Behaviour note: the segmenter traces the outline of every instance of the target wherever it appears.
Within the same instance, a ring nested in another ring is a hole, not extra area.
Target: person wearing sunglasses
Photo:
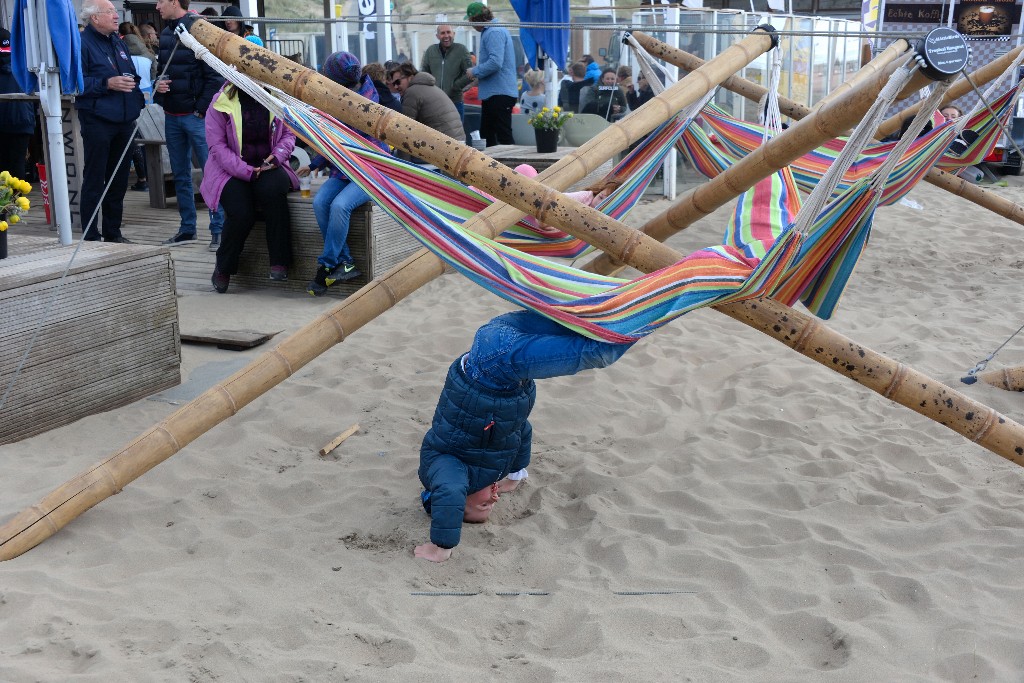
[[[410,63],[402,63],[388,74],[389,85],[401,96],[401,110],[404,115],[461,142],[465,140],[465,134],[459,112],[450,98],[439,88],[435,85],[435,78],[431,74],[420,72]],[[399,157],[419,161],[407,152],[399,149]]]

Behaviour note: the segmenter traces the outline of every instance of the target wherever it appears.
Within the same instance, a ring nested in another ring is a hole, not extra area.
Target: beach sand
[[[1024,671],[1024,590],[1017,574],[1024,555],[1024,470],[710,309],[686,316],[645,339],[607,370],[539,382],[531,478],[518,490],[503,497],[490,523],[467,526],[450,562],[438,565],[412,558],[412,547],[427,540],[429,520],[418,503],[417,452],[450,361],[466,349],[478,325],[512,307],[454,274],[431,283],[33,550],[0,566],[0,681],[423,681],[472,679],[538,681],[1019,681]],[[901,205],[879,209],[870,244],[830,327],[1018,419],[1024,421],[1024,397],[982,384],[964,385],[958,380],[1024,323],[1021,307],[1024,228],[924,184],[909,195],[922,209]],[[0,449],[0,520],[6,520],[174,411],[181,402],[270,348],[236,352],[184,345],[182,387]],[[233,289],[227,295],[188,292],[179,299],[182,326],[282,330],[271,346],[330,308],[332,301]],[[727,208],[669,241],[686,253],[720,240]],[[1023,334],[1005,346],[989,368],[1024,363]],[[324,458],[317,449],[356,422],[361,430]],[[637,226],[669,205],[651,199],[627,220]],[[1024,202],[1019,185],[996,191]]]

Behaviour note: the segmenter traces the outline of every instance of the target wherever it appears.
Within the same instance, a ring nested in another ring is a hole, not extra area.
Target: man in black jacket
[[[35,107],[31,101],[17,100],[0,100],[0,171],[6,170],[16,177],[25,179],[26,166],[25,162],[30,140],[35,128]],[[10,34],[7,29],[0,27],[0,93],[20,93],[21,89],[12,73],[10,51]]]
[[[139,79],[127,47],[117,34],[118,16],[110,0],[84,0],[80,17],[86,26],[81,35],[81,60],[83,73],[84,91],[75,98],[82,131],[84,162],[80,209],[85,240],[98,240],[102,237],[107,242],[130,242],[121,233],[124,197],[127,187],[130,156],[125,153],[134,133],[134,124],[144,105],[144,96],[138,86]],[[101,229],[97,229],[96,211],[103,195]],[[109,184],[105,197],[102,191]]]
[[[205,114],[212,100],[223,84],[223,80],[213,69],[197,58],[191,50],[179,44],[174,31],[187,14],[189,0],[157,0],[156,9],[167,23],[160,35],[157,73],[165,76],[167,80],[158,80],[155,90],[154,100],[163,107],[165,114],[165,135],[174,182],[181,223],[177,233],[163,243],[169,246],[195,243],[197,224],[191,161],[194,153],[201,167],[205,167],[208,151],[205,133]],[[224,222],[223,212],[210,210],[211,251],[217,251]]]

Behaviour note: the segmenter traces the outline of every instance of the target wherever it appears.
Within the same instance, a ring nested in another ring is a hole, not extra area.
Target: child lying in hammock
[[[432,422],[421,446],[419,477],[426,490],[420,495],[425,509],[431,517],[430,541],[415,548],[414,556],[436,562],[446,561],[460,540],[462,522],[486,522],[501,493],[513,490],[527,475],[533,432],[528,419],[537,395],[534,380],[575,374],[582,370],[607,367],[621,356],[632,344],[613,344],[590,339],[532,311],[518,311],[496,317],[477,330],[471,349],[451,364]]]
[[[594,183],[584,190],[563,193],[567,196],[587,206],[596,207],[622,184],[622,179],[607,177]],[[566,238],[567,233],[555,227],[536,224],[536,219],[528,218],[534,231],[543,236],[554,239]],[[528,164],[522,164],[515,167],[514,171],[528,178],[535,178],[539,172],[532,166]]]

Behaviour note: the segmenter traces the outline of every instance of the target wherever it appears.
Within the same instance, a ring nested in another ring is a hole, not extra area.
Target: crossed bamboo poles
[[[445,270],[441,260],[423,249],[324,314],[240,371],[195,399],[103,461],[76,476],[0,527],[0,561],[16,557],[41,543],[86,510],[105,499],[224,420]],[[346,123],[388,141],[416,147],[414,154],[501,198],[604,249],[615,251],[623,260],[645,271],[678,261],[683,255],[609,218],[570,206],[575,203],[541,184],[521,176],[488,157],[396,113],[368,101],[313,72],[198,19],[191,26],[193,35],[224,61],[331,114]],[[918,372],[889,360],[831,331],[817,320],[770,300],[760,299],[715,308],[762,331],[823,364],[947,426],[998,454],[1024,466],[1024,427]],[[621,140],[631,143],[701,95],[694,83],[706,90],[772,46],[772,36],[757,31],[629,116],[636,126],[614,125],[605,158],[613,157]],[[473,223],[486,234],[497,235],[506,225],[486,221],[482,212]],[[588,167],[584,159],[574,162],[573,170]]]

